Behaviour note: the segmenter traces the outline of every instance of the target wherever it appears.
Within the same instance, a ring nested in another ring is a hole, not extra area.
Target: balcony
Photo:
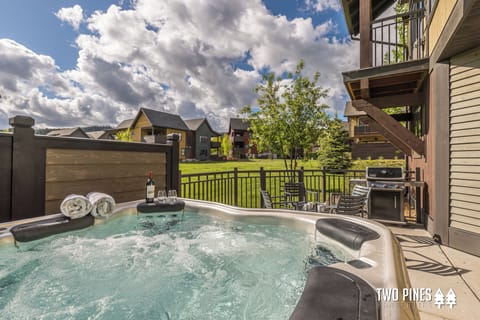
[[[381,133],[377,130],[368,125],[360,125],[354,127],[354,137],[358,137],[373,136],[381,135]]]
[[[221,147],[221,143],[216,141],[211,141],[210,144],[210,148],[219,148]]]
[[[426,30],[425,26],[426,24],[424,10],[420,9],[407,12],[375,20],[371,22],[371,43],[368,47],[372,52],[372,67],[376,67],[386,65],[427,58],[428,52],[425,47]]]
[[[244,142],[245,140],[244,136],[234,136],[234,142]]]

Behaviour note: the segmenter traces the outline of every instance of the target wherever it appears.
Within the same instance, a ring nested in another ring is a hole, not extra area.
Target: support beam
[[[398,139],[382,127],[374,120],[371,118],[369,118],[369,121],[363,121],[367,124],[374,130],[378,132],[384,136],[388,141],[398,148],[408,156],[412,156],[412,151],[410,147],[405,143],[401,140]]]
[[[359,20],[360,42],[360,69],[371,67],[372,65],[372,51],[371,32],[372,10],[372,0],[359,0]]]
[[[360,80],[360,95],[363,99],[367,99],[370,97],[369,86],[369,79],[367,78],[365,78]]]
[[[393,114],[391,115],[394,120],[401,122],[411,121],[413,117],[411,113],[401,113],[397,114]]]
[[[352,101],[353,106],[358,110],[366,112],[368,116],[375,120],[379,126],[380,126],[398,141],[402,141],[402,144],[407,145],[411,151],[405,153],[412,155],[413,151],[420,155],[424,155],[424,142],[417,137],[411,132],[390,116],[378,108],[374,105],[366,101],[361,99]],[[403,151],[406,151],[394,142],[396,141],[390,141],[393,143]]]
[[[388,96],[376,98],[364,99],[371,104],[379,108],[385,108],[403,106],[416,106],[421,105],[425,103],[425,97],[423,93],[410,93],[412,94],[407,94]]]

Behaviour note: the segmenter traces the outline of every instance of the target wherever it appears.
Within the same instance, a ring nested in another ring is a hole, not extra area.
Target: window
[[[185,156],[185,152],[186,154],[185,149],[186,148],[182,148],[181,151],[181,156]]]
[[[199,137],[200,143],[208,143],[210,140],[208,136],[201,136]]]

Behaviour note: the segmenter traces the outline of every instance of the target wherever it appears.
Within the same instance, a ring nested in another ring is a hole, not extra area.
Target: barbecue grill
[[[404,173],[402,167],[368,167],[366,170],[366,176],[367,186],[371,188],[370,197],[368,203],[368,218],[384,222],[395,223],[405,223],[404,212],[404,205],[405,183]]]

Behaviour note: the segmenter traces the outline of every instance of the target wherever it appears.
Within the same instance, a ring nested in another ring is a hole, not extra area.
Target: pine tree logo
[[[445,297],[443,293],[440,289],[437,289],[437,290],[434,296],[434,304],[440,309],[445,303]]]
[[[447,305],[452,309],[455,304],[456,306],[456,295],[453,289],[449,289],[449,290],[446,296],[446,300],[445,304]]]

